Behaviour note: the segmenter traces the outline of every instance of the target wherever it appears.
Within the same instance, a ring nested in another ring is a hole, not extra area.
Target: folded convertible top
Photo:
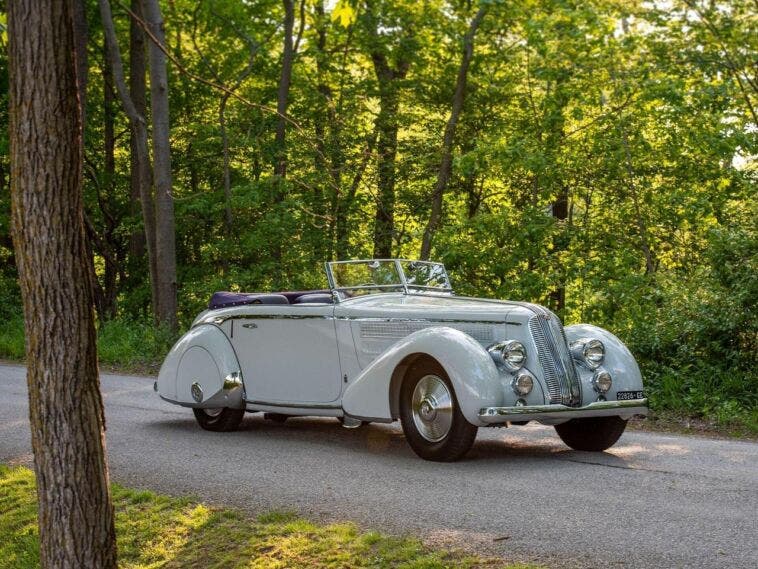
[[[250,293],[222,291],[214,293],[209,302],[208,309],[216,309],[242,305],[257,304],[278,305],[296,303],[299,297],[307,295],[330,295],[330,290],[306,290],[304,291],[288,291],[272,293]]]

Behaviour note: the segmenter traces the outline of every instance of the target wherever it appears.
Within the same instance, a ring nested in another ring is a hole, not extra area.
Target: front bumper
[[[620,416],[626,418],[636,415],[648,415],[648,399],[640,399],[621,401],[600,401],[591,403],[583,407],[570,407],[559,404],[509,407],[490,407],[480,409],[478,416],[483,423],[494,424],[515,421],[566,419],[607,416]]]

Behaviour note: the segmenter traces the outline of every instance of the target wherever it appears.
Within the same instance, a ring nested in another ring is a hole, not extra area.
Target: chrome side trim
[[[479,324],[496,325],[505,324],[504,320],[476,320],[461,318],[417,318],[395,317],[371,317],[349,316],[335,316],[334,320],[345,320],[363,322],[384,322],[423,323],[458,323]]]
[[[648,414],[648,398],[624,401],[599,401],[591,403],[583,407],[571,407],[561,404],[509,407],[490,407],[480,409],[478,416],[481,421],[488,424],[493,424],[511,421],[523,421],[545,419],[565,419],[619,415],[627,416]]]
[[[285,402],[271,402],[247,399],[246,398],[245,404],[251,405],[271,407],[293,408],[302,409],[341,409],[341,405],[337,404],[325,404],[307,403]]]
[[[320,315],[274,314],[230,314],[232,315],[214,316],[209,316],[193,326],[198,326],[204,324],[214,324],[218,326],[229,320],[235,320],[248,319],[252,320],[265,319],[322,319],[331,320],[335,318],[330,315]],[[242,327],[249,327],[244,325]]]

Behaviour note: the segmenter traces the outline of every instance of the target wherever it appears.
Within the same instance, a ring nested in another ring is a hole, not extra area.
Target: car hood
[[[447,295],[387,293],[368,295],[343,301],[335,308],[335,316],[350,318],[403,318],[429,320],[479,321],[504,322],[510,320],[522,322],[535,314],[552,314],[546,309],[534,304]]]

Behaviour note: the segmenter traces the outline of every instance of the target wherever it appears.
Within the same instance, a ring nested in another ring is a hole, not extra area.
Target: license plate
[[[644,391],[623,391],[617,392],[616,396],[618,401],[623,401],[640,399],[644,399]]]

